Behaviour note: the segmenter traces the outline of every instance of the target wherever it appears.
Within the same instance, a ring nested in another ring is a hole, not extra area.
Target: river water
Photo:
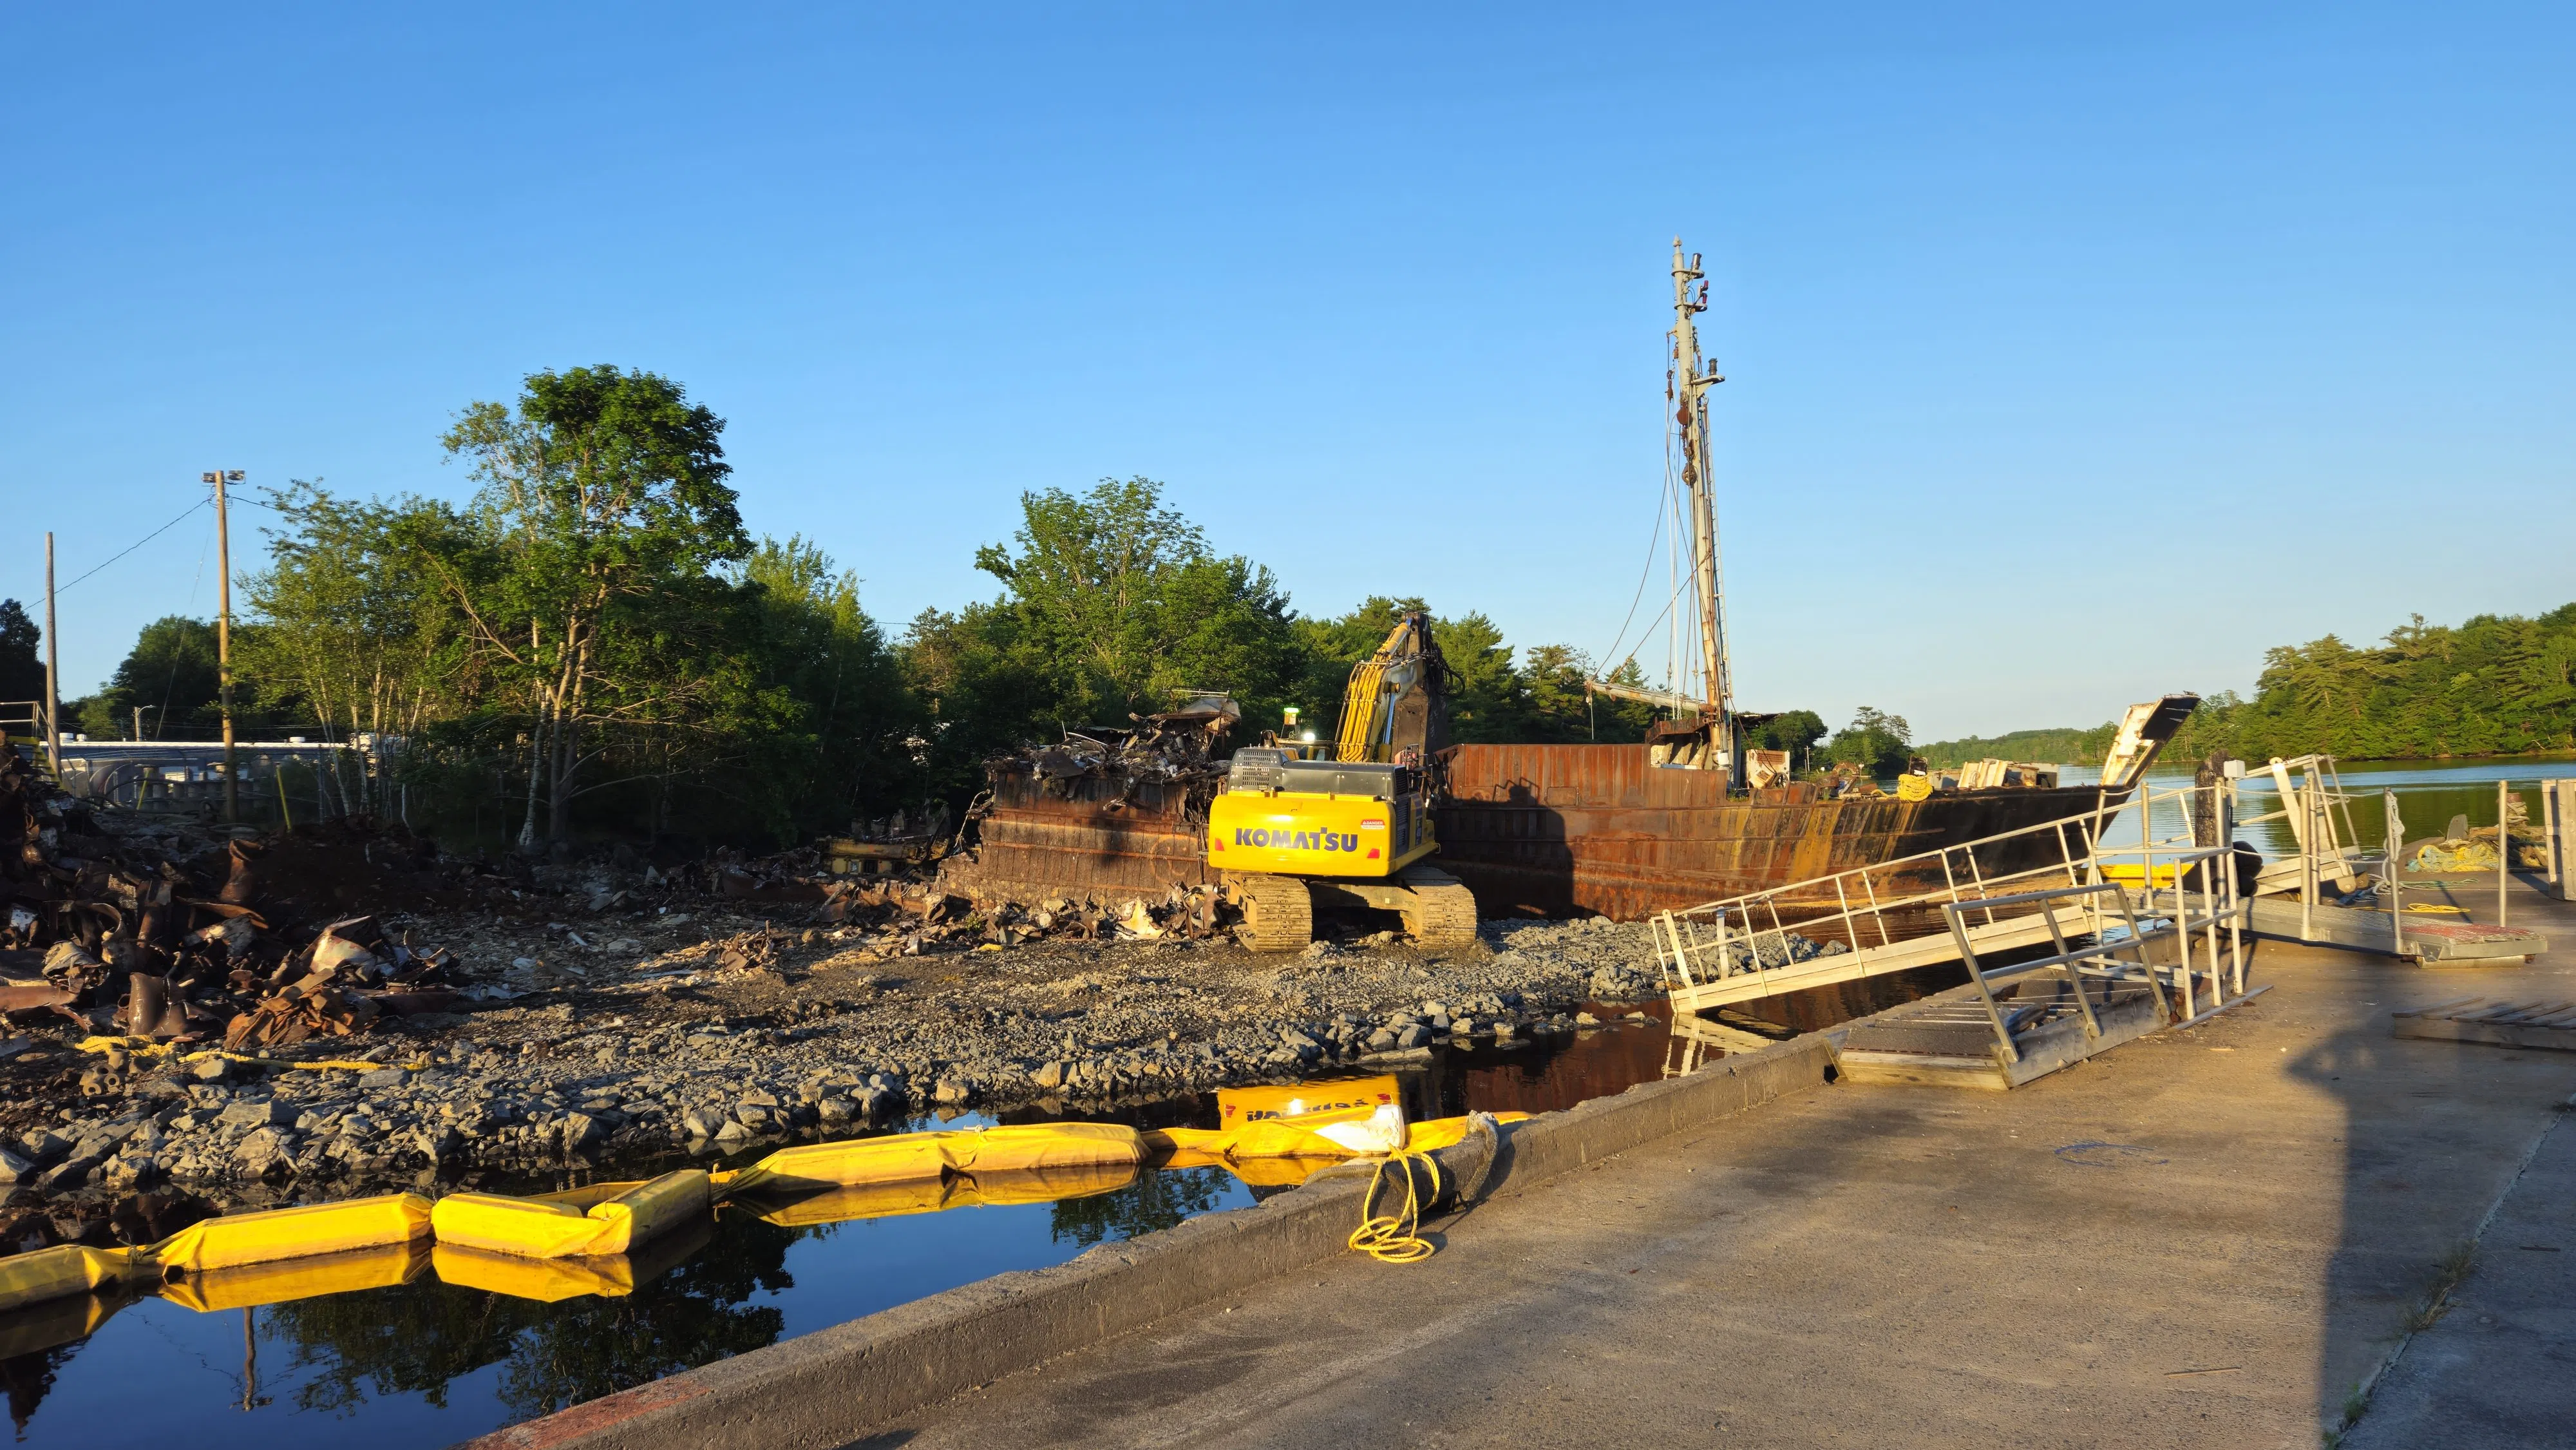
[[[2535,823],[2543,814],[2536,786],[2542,780],[2576,777],[2576,755],[2553,754],[2456,760],[2393,760],[2351,763],[2337,769],[2342,789],[2361,798],[2350,803],[2351,822],[2361,848],[2375,851],[2385,833],[2379,793],[2394,791],[2409,841],[2440,835],[2456,816],[2465,816],[2471,827],[2493,826],[2497,818],[2499,780],[2520,798]],[[2261,816],[2281,809],[2277,788],[2260,763],[2251,763],[2239,794],[2239,819]],[[2295,854],[2288,821],[2263,821],[2245,827],[2241,834],[2269,858]],[[2132,806],[2105,826],[2102,838],[2107,844],[2127,844],[2138,840],[2137,812]],[[2192,785],[2190,769],[2159,766],[2149,772],[2152,790],[2165,791]],[[2155,829],[2158,839],[2170,839],[2184,832],[2178,809],[2170,802],[2158,802]],[[2099,778],[2091,768],[2066,767],[2060,778],[2065,785],[2087,784]]]
[[[786,1228],[728,1206],[702,1241],[672,1246],[667,1266],[637,1263],[633,1292],[542,1302],[443,1283],[431,1272],[405,1284],[205,1314],[157,1297],[130,1302],[84,1338],[0,1360],[0,1377],[18,1443],[39,1446],[278,1450],[363,1443],[373,1450],[441,1446],[563,1407],[1000,1273],[1061,1263],[1097,1243],[1133,1237],[1207,1212],[1247,1206],[1265,1194],[1217,1167],[1154,1171],[1113,1192],[1052,1202],[971,1208]],[[1659,1015],[1584,1032],[1560,1048],[1442,1050],[1401,1074],[1408,1112],[1417,1119],[1476,1110],[1546,1112],[1661,1076],[1670,1037]],[[1217,1126],[1212,1094],[1108,1114],[1137,1126]],[[0,1322],[0,1343],[39,1331],[25,1312]],[[911,1129],[966,1126],[994,1120],[972,1115],[906,1124]]]

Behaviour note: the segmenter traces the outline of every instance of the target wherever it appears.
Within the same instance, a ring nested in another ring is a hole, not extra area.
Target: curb
[[[888,1421],[1115,1335],[1209,1303],[1271,1278],[1344,1253],[1367,1178],[1330,1175],[1245,1209],[1210,1214],[1120,1244],[1099,1246],[1060,1266],[1010,1272],[662,1379],[467,1441],[458,1450],[648,1450],[842,1446]],[[1646,1084],[1508,1127],[1481,1196],[1537,1183],[1636,1146],[1826,1082],[1833,1052],[1824,1034],[1810,1034],[1753,1054],[1719,1059],[1687,1077]],[[1439,1154],[1444,1170],[1473,1181],[1472,1143]]]

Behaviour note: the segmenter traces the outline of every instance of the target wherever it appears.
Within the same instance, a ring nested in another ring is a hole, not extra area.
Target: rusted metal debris
[[[316,928],[301,923],[312,905],[331,896],[324,882],[279,879],[269,847],[244,839],[196,852],[154,837],[113,836],[88,804],[52,788],[13,747],[0,745],[0,888],[8,913],[0,928],[0,1017],[51,1015],[90,1034],[188,1041],[220,1039],[235,1049],[278,1047],[314,1036],[362,1032],[380,1019],[455,1005],[453,958],[388,938],[373,916],[350,916]],[[370,842],[343,846],[373,863]],[[404,841],[388,841],[389,853],[415,849]]]
[[[1108,905],[1134,899],[1160,901],[1173,889],[1214,888],[1219,876],[1205,861],[1206,810],[1226,779],[1225,764],[1211,756],[1234,714],[1209,708],[1142,717],[1133,728],[1069,732],[1059,744],[998,756],[986,762],[988,790],[968,811],[971,845],[942,864],[941,886],[984,903],[1041,903],[1053,899]]]

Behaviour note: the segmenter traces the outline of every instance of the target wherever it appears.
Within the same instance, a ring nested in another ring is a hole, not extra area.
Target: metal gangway
[[[2244,901],[2238,891],[2231,782],[2140,792],[2123,806],[2105,800],[2089,813],[1658,915],[1649,922],[1676,1024],[1709,1009],[1921,967],[1989,959],[2047,945],[2063,956],[2070,939],[2134,938],[2139,969],[2160,971],[2191,1017],[2204,997],[2214,1005],[2243,990]],[[2135,844],[2105,843],[2104,826],[2127,810],[2137,811],[2141,829]],[[1993,874],[1990,862],[2030,859],[2035,841],[2043,864]],[[2181,835],[2157,837],[2159,804],[2182,822]]]

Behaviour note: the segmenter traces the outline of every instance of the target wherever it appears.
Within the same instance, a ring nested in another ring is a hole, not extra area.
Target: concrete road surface
[[[986,1450],[999,1446],[1813,1446],[2319,1446],[2322,1432],[2359,1445],[2576,1444],[2576,1365],[2570,1355],[2576,1126],[2534,1152],[2576,1086],[2576,1055],[2392,1039],[2389,1012],[2469,993],[2576,1000],[2576,911],[2522,895],[2515,919],[2556,929],[2552,953],[2524,969],[2430,972],[2382,959],[2267,944],[2255,964],[2271,993],[2199,1029],[2150,1038],[2011,1094],[1825,1086],[1494,1200],[1443,1226],[1438,1256],[1405,1268],[1352,1256],[1064,1358],[885,1427],[862,1446]],[[2429,1332],[2405,1339],[2454,1252],[2494,1214],[2488,1244]],[[2372,1403],[2356,1393],[2407,1343]]]

